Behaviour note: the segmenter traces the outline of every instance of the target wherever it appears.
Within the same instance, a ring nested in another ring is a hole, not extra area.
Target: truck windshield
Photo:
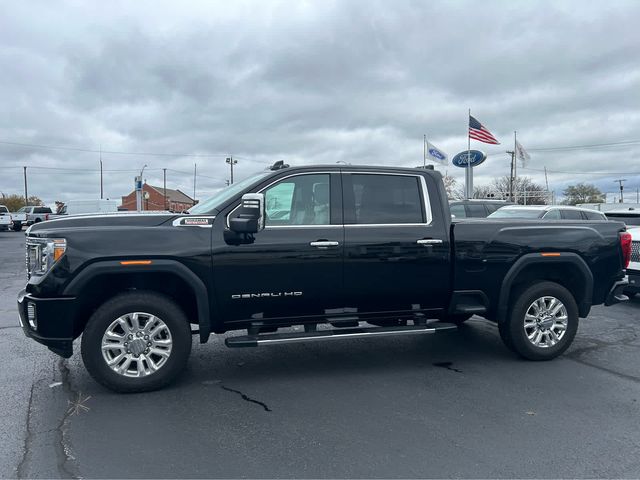
[[[207,214],[219,209],[220,206],[252,184],[267,176],[273,172],[267,171],[249,177],[241,181],[222,189],[218,193],[190,208],[188,212],[192,214]]]
[[[536,219],[540,217],[543,211],[538,209],[516,208],[501,208],[496,211],[488,216],[488,218],[515,218],[532,219]]]

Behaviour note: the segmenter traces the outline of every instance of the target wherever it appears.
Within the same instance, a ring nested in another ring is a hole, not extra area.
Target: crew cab
[[[81,355],[90,374],[103,385],[121,393],[157,389],[174,380],[188,360],[194,334],[205,344],[212,334],[241,331],[224,339],[228,347],[252,347],[279,343],[449,332],[474,314],[496,323],[506,347],[529,360],[549,360],[565,352],[576,335],[579,319],[587,317],[592,306],[627,300],[622,292],[628,285],[624,271],[631,254],[631,240],[622,222],[511,220],[452,220],[441,175],[433,170],[345,165],[290,167],[279,161],[270,168],[232,185],[192,208],[188,214],[77,216],[40,223],[29,228],[26,237],[28,283],[17,299],[23,333],[64,357],[72,356],[73,340],[81,336]]]
[[[49,220],[50,215],[52,215],[52,211],[49,207],[41,206],[25,206],[20,208],[17,213],[26,215],[24,222],[21,223],[27,225],[32,225],[44,221]]]

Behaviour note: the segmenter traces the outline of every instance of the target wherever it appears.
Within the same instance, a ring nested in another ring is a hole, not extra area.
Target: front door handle
[[[441,244],[443,243],[443,240],[439,239],[420,239],[415,243],[426,246]]]
[[[330,247],[334,247],[339,245],[338,241],[317,240],[319,241],[316,241],[310,242],[310,246],[315,247],[322,249],[325,249]]]

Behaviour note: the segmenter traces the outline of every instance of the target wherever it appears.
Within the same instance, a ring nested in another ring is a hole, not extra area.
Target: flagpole
[[[514,194],[514,203],[517,204],[517,159],[518,155],[517,144],[517,133],[518,132],[514,131],[514,181],[515,185]],[[526,203],[526,199],[525,197],[525,201]]]
[[[426,168],[426,134],[424,134],[423,137],[423,168]]]
[[[468,113],[467,131],[468,137],[468,153],[467,158],[466,177],[467,195],[467,199],[472,198],[473,194],[473,180],[472,171],[470,163],[470,133],[469,128],[471,115],[470,114],[470,107]]]

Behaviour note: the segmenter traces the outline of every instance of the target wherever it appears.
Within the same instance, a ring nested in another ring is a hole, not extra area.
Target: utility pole
[[[514,176],[515,160],[516,154],[515,150],[513,151],[507,151],[505,152],[511,156],[510,170],[509,191],[509,200],[513,202],[514,196]]]
[[[23,167],[24,177],[24,190],[25,202],[25,206],[29,206],[28,199],[27,180],[27,167],[25,166]]]
[[[233,168],[234,164],[237,164],[237,160],[233,160],[232,156],[231,155],[225,159],[226,163],[230,165],[230,184],[233,184]]]
[[[142,178],[144,170],[147,166],[146,163],[141,170],[140,175],[135,178],[136,203],[136,208],[138,212],[142,211]]]
[[[613,181],[619,183],[620,195],[620,203],[624,203],[623,190],[623,182],[627,181],[625,180],[627,179],[618,179]]]
[[[100,146],[100,156],[99,160],[100,164],[100,198],[103,199],[103,165],[102,158],[101,143]]]
[[[164,193],[163,191],[164,199],[164,209],[168,211],[167,204],[166,185],[166,168],[163,168],[163,183]]]
[[[193,185],[194,183],[193,198],[193,199],[195,203],[196,193],[196,188],[197,170],[197,165],[198,164],[194,163],[194,180]]]

